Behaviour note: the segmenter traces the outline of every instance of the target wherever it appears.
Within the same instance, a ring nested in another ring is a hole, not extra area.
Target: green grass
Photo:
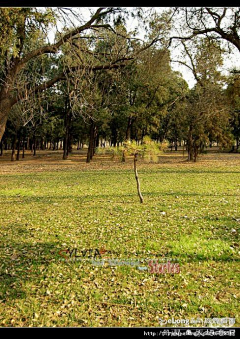
[[[24,172],[14,170],[0,175],[0,319],[0,326],[150,326],[159,326],[159,319],[224,318],[236,318],[236,326],[240,326],[239,311],[239,274],[240,164],[222,165],[212,161],[207,167],[201,163],[195,164],[142,165],[139,170],[144,204],[139,203],[133,171],[129,168],[123,169],[116,166],[91,170],[91,165],[83,170],[75,168],[49,171],[46,164],[43,172],[32,171]],[[102,256],[127,260],[167,257],[180,265],[180,274],[152,274],[147,270],[140,270],[134,266],[94,266],[88,261],[64,261],[58,251],[76,248],[79,256],[83,249],[107,249]]]

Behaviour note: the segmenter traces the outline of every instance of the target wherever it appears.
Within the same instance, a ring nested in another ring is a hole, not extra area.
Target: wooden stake
[[[140,199],[140,203],[143,203],[143,199],[140,189],[140,184],[138,176],[137,167],[137,159],[138,153],[136,153],[138,152],[134,153],[134,168],[135,176],[137,183],[137,185],[138,195]]]

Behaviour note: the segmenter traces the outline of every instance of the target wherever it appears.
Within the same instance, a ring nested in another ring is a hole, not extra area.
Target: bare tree
[[[181,22],[181,29],[177,28],[178,35],[175,35],[170,38],[170,43],[175,39],[185,40],[189,40],[194,38],[200,35],[203,35],[213,40],[219,40],[227,42],[236,47],[240,52],[240,7],[227,8],[227,7],[222,8],[218,7],[219,8],[202,7],[200,8],[191,7],[187,8],[183,8],[175,9],[174,19],[178,18],[175,15],[179,15],[179,18]]]

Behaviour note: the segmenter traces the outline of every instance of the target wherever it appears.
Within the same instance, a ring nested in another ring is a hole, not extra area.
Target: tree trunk
[[[190,128],[188,136],[188,161],[193,161],[193,144],[192,133],[192,129]]]
[[[30,138],[28,136],[27,141],[26,149],[29,150],[30,148]]]
[[[98,148],[100,143],[99,139],[99,135],[96,130],[95,144],[95,148],[96,146]]]
[[[40,149],[43,150],[44,148],[43,138],[41,135],[40,142]]]
[[[69,139],[70,135],[69,134],[70,130],[70,126],[71,114],[70,109],[68,107],[68,102],[66,101],[65,107],[66,111],[65,122],[65,134],[63,142],[63,160],[66,160],[68,158],[69,150],[69,145],[70,141]]]
[[[183,158],[185,154],[185,141],[183,141]]]
[[[67,136],[65,135],[63,143],[63,160],[66,160],[68,158],[68,154],[67,141]]]
[[[197,160],[198,154],[198,147],[194,147],[194,162],[198,161]]]
[[[135,178],[137,182],[137,186],[138,194],[140,201],[140,203],[143,203],[143,199],[140,189],[140,184],[138,176],[137,167],[137,158],[138,154],[136,152],[134,155],[134,168]]]
[[[96,146],[97,148],[97,139],[98,135],[97,130],[97,128],[94,124],[93,133],[93,144],[91,152],[91,161],[92,159],[92,158],[95,154]]]
[[[16,141],[17,137],[16,139],[16,135],[14,135],[12,142],[12,150],[11,157],[11,161],[15,161],[16,159],[15,160],[15,155]]]
[[[111,145],[114,147],[116,147],[117,143],[117,130],[115,125],[113,124],[111,127]]]
[[[132,121],[132,117],[130,116],[129,115],[128,122],[126,133],[126,140],[130,140],[131,138],[131,131]]]
[[[22,154],[22,158],[25,158],[25,137],[23,133],[22,143],[23,142]]]
[[[3,98],[4,93],[1,93],[0,96],[0,141],[2,140],[3,134],[4,134],[7,121],[8,116],[10,112],[12,105],[11,98],[10,98],[6,96],[7,94],[5,93],[5,97]],[[3,91],[4,90],[0,91],[3,92]]]
[[[125,162],[126,160],[126,154],[125,156],[126,151],[124,150],[123,149],[121,162]]]
[[[20,149],[21,135],[20,130],[18,133],[18,140],[17,149],[17,153],[16,160],[19,161],[20,155]]]
[[[4,142],[0,141],[0,156],[4,155],[3,154],[3,143]]]
[[[36,156],[36,137],[35,132],[34,130],[33,141],[33,146],[32,144],[33,148],[33,156]]]
[[[70,127],[69,126],[68,140],[68,144],[67,155],[69,155],[69,153],[72,153],[72,147],[73,139]]]
[[[86,162],[88,163],[92,160],[94,145],[94,123],[92,119],[91,121],[89,137],[89,144],[88,149]]]

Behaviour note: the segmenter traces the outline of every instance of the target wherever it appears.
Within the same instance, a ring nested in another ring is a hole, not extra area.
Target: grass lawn
[[[16,326],[137,327],[159,327],[159,319],[166,321],[176,319],[236,318],[235,326],[240,326],[239,309],[239,281],[240,171],[240,155],[218,154],[207,154],[197,163],[188,164],[179,156],[165,155],[158,164],[139,163],[139,174],[144,202],[139,204],[131,158],[125,163],[112,162],[105,156],[97,156],[91,164],[85,164],[84,159],[76,154],[64,162],[59,154],[48,154],[32,159],[29,154],[25,160],[11,163],[8,156],[0,160],[0,326]],[[167,260],[180,266],[180,273],[151,273],[148,264],[149,259]],[[102,264],[104,258],[106,263],[102,266],[90,261],[95,253]],[[109,259],[125,260],[125,264],[109,265]],[[127,265],[126,261],[141,262],[136,266]]]

